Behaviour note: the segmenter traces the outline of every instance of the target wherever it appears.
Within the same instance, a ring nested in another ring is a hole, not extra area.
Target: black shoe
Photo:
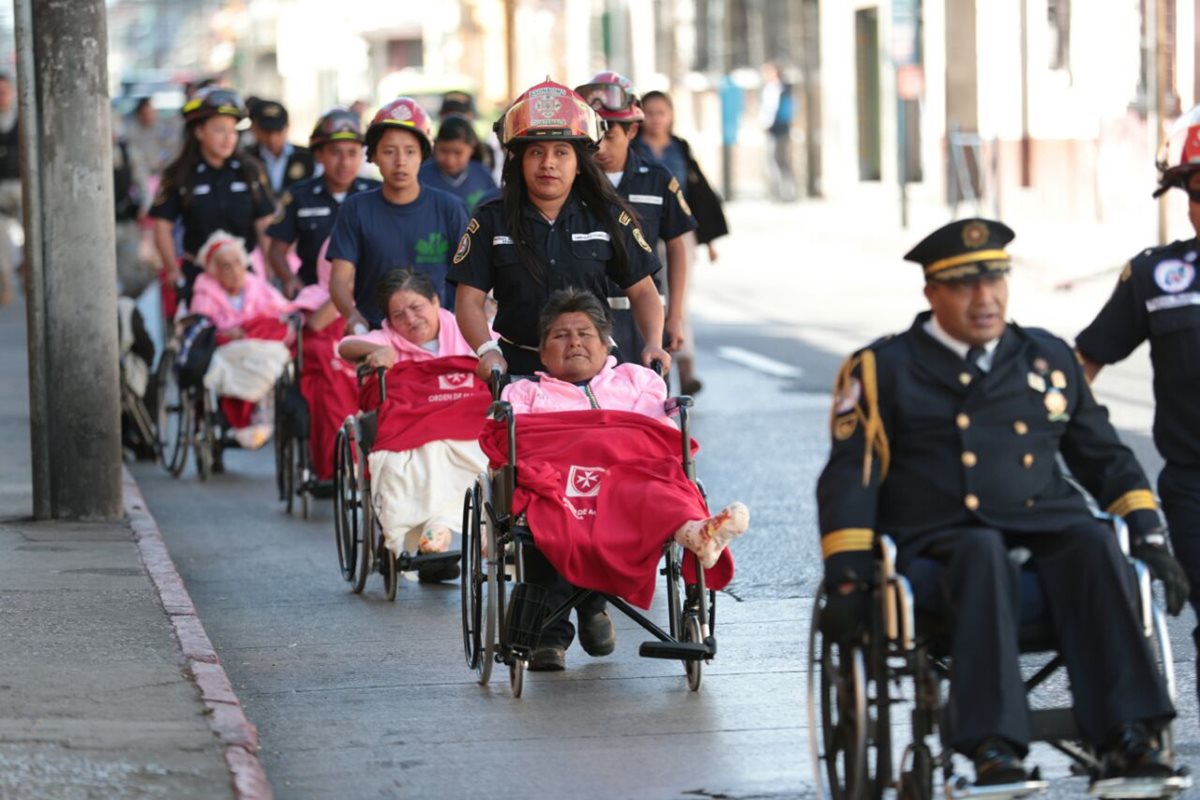
[[[976,775],[975,786],[990,786],[1023,782],[1028,780],[1028,775],[1021,760],[1008,742],[1000,737],[993,737],[986,740],[977,748],[972,756]]]
[[[595,657],[609,655],[614,651],[616,638],[615,629],[607,609],[600,612],[579,620],[578,636],[580,645],[588,655]]]
[[[422,583],[436,583],[457,578],[460,574],[460,566],[458,561],[447,559],[422,568],[418,570],[418,580]]]
[[[1165,778],[1174,775],[1174,770],[1169,755],[1165,753],[1154,736],[1150,735],[1141,723],[1130,723],[1121,726],[1109,739],[1103,754],[1104,778],[1126,777],[1131,778]]]
[[[561,671],[565,669],[565,648],[558,646],[544,646],[533,649],[526,668],[531,671]]]

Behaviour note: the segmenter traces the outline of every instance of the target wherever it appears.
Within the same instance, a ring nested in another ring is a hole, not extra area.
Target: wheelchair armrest
[[[897,547],[891,537],[885,534],[875,534],[875,546],[880,564],[880,586],[895,577],[896,569]]]
[[[498,400],[494,400],[490,405],[487,412],[488,417],[498,422],[512,418],[513,414],[512,405],[508,401]]]
[[[694,399],[690,396],[685,395],[668,398],[664,403],[664,412],[670,416],[675,416],[681,413],[681,409],[694,407]]]
[[[1117,538],[1120,549],[1123,554],[1128,557],[1131,551],[1131,544],[1128,526],[1120,516],[1098,511],[1094,513],[1094,517],[1110,526],[1113,530],[1114,534]]]

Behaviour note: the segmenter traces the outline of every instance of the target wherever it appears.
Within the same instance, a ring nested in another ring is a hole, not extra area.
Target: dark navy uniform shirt
[[[187,184],[170,194],[160,192],[149,212],[151,217],[172,221],[182,220],[184,252],[194,257],[203,244],[214,231],[223,230],[242,239],[248,252],[257,246],[256,220],[274,213],[274,203],[257,165],[244,162],[238,158],[230,158],[219,168],[214,168],[201,158]]]
[[[1197,265],[1200,242],[1194,239],[1146,250],[1126,265],[1109,300],[1091,324],[1076,339],[1076,347],[1085,358],[1100,364],[1113,364],[1124,359],[1143,342],[1149,339],[1156,405],[1153,431],[1156,447],[1167,462],[1183,467],[1200,468],[1200,284],[1197,280]]]
[[[1047,332],[1009,324],[996,347],[989,372],[974,375],[964,360],[923,329],[931,314],[925,311],[908,331],[878,342],[852,356],[842,368],[835,390],[831,453],[817,486],[822,548],[827,570],[836,574],[848,566],[861,576],[869,576],[871,539],[877,531],[895,539],[904,561],[964,526],[985,526],[1008,532],[1052,533],[1093,518],[1084,498],[1065,475],[1057,460],[1060,454],[1076,480],[1109,512],[1125,517],[1135,538],[1162,524],[1148,480],[1130,450],[1120,442],[1103,406],[1096,402],[1069,344]]]
[[[659,240],[670,240],[696,229],[696,223],[686,202],[679,182],[664,165],[641,157],[631,146],[622,177],[616,188],[617,192],[630,203],[639,216],[643,233],[651,248],[655,248]],[[655,277],[656,287],[662,294],[664,273],[659,272]]]
[[[374,289],[383,274],[398,268],[409,267],[429,275],[444,307],[453,311],[453,290],[446,287],[446,277],[455,243],[467,227],[469,218],[464,203],[452,195],[427,187],[422,187],[418,198],[411,203],[400,205],[385,200],[381,189],[363,191],[346,198],[334,224],[327,253],[328,260],[343,259],[355,265],[354,296],[357,309],[373,327],[378,327],[385,316],[384,310],[377,308]]]
[[[537,319],[551,292],[570,287],[590,290],[607,306],[609,279],[625,290],[661,268],[644,236],[627,213],[612,209],[625,236],[624,244],[629,263],[629,275],[616,275],[615,250],[607,230],[594,211],[571,194],[554,223],[547,222],[532,204],[525,204],[523,213],[531,237],[530,246],[541,254],[544,275],[536,275],[531,267],[520,262],[513,236],[505,224],[502,200],[498,198],[479,206],[460,242],[447,280],[493,293],[499,309],[493,328],[511,343],[534,348],[538,345]]]
[[[271,237],[291,244],[296,243],[296,252],[302,262],[297,276],[306,286],[317,283],[317,260],[322,246],[333,230],[334,222],[342,203],[329,190],[323,175],[298,183],[284,193],[280,200],[280,207],[266,233]],[[346,196],[380,187],[380,181],[364,178],[356,178],[349,187]]]

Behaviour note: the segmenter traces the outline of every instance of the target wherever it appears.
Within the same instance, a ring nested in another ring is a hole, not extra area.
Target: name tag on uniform
[[[310,207],[306,208],[298,209],[297,214],[299,218],[315,217],[324,216],[329,216],[333,211],[328,207]]]
[[[587,233],[574,233],[571,238],[573,242],[593,241],[597,240],[604,241],[610,241],[610,237],[608,233],[604,231],[594,231]]]
[[[195,196],[207,194],[211,192],[211,186],[207,184],[202,184],[200,185],[196,185],[192,190],[192,194]]]
[[[510,245],[514,244],[512,237],[500,235],[493,237],[493,245]]]
[[[1153,312],[1192,305],[1200,305],[1200,293],[1194,292],[1184,292],[1186,293],[1165,295],[1159,296],[1146,301],[1146,307],[1148,312]]]
[[[246,183],[238,181],[239,182],[232,182],[230,185],[230,192],[242,192],[246,191],[248,187]]]
[[[629,202],[634,203],[638,203],[652,205],[663,205],[664,200],[662,196],[653,195],[631,194],[628,198]]]

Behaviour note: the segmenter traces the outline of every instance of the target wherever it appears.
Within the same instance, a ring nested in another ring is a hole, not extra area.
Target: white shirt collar
[[[931,315],[930,319],[925,322],[923,328],[930,336],[964,360],[971,346],[952,337],[940,324],[937,320],[936,315]],[[984,353],[978,360],[979,367],[986,372],[990,369],[996,348],[999,342],[999,337],[983,345]]]

